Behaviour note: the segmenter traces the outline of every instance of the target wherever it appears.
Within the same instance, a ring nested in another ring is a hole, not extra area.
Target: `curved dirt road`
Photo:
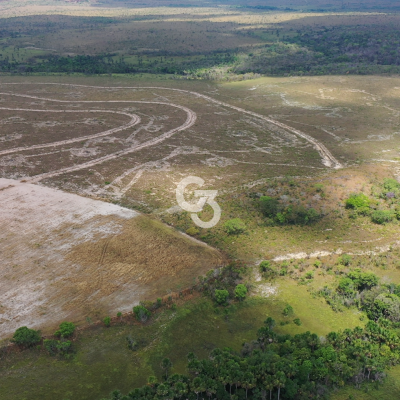
[[[235,106],[229,104],[215,99],[209,96],[196,92],[182,89],[159,87],[115,87],[97,86],[73,84],[43,83],[38,83],[36,84],[51,85],[58,85],[76,87],[81,87],[103,89],[142,89],[165,90],[169,90],[193,95],[207,100],[214,103],[252,116],[273,124],[289,131],[311,143],[321,156],[323,164],[328,167],[336,169],[342,168],[343,166],[321,142],[307,134],[269,117]],[[17,83],[4,83],[3,85],[13,85]]]

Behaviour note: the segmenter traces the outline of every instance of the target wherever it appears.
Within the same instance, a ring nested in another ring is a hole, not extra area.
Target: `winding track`
[[[201,98],[218,105],[223,106],[268,122],[289,131],[311,143],[319,153],[325,166],[337,169],[343,167],[340,163],[321,142],[307,134],[271,118],[212,98],[206,95],[196,92],[180,89],[160,87],[113,87],[70,84],[46,83],[34,83],[41,85],[52,85],[101,89],[134,89],[169,90],[192,95]],[[160,102],[119,100],[113,100],[109,101],[79,101],[79,103],[133,103],[165,105],[178,108],[187,113],[187,118],[184,124],[142,144],[81,164],[56,171],[38,175],[25,179],[33,183],[48,178],[90,167],[95,165],[157,144],[172,136],[178,132],[190,128],[195,122],[197,118],[196,114],[191,110],[183,106],[167,102]],[[11,149],[0,152],[0,155],[7,154],[18,151],[57,146],[87,139],[109,135],[140,123],[140,118],[135,115],[116,111],[96,110],[79,111],[71,110],[44,110],[22,109],[12,109],[15,110],[30,111],[53,112],[106,112],[129,115],[132,119],[128,124],[103,132],[85,137],[41,145]],[[61,103],[76,103],[76,101],[62,100],[19,94],[4,92],[0,92],[0,95],[7,95],[28,98],[45,101]],[[17,83],[1,83],[1,85],[21,85]]]
[[[129,123],[106,131],[95,134],[61,141],[26,147],[19,147],[6,150],[0,151],[0,155],[10,154],[17,152],[43,148],[59,146],[96,138],[105,136],[110,135],[115,133],[129,128],[138,124],[142,121],[139,116],[122,112],[113,111],[95,110],[46,110],[32,109],[12,108],[0,107],[0,110],[17,111],[41,112],[58,113],[111,113],[125,115],[130,117],[131,119]]]

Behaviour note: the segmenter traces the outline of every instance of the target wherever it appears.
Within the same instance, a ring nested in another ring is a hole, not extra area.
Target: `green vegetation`
[[[34,345],[40,342],[41,338],[40,333],[37,331],[24,326],[17,329],[14,334],[13,337],[12,341],[18,345],[25,347],[29,347]]]
[[[71,322],[62,322],[59,327],[59,331],[58,329],[55,333],[55,336],[60,336],[63,338],[67,338],[73,335],[74,332],[76,328],[75,324],[74,324]]]
[[[376,210],[371,213],[371,221],[378,224],[385,224],[390,222],[394,220],[395,216],[393,212],[389,210]]]
[[[303,225],[314,223],[322,216],[313,208],[306,209],[304,206],[296,204],[283,205],[278,199],[267,196],[262,196],[259,200],[260,208],[265,217],[266,217],[273,223],[284,225],[284,224]]]
[[[133,308],[133,312],[137,320],[143,322],[147,321],[147,319],[151,316],[151,312],[145,307],[142,305],[138,305],[134,307]]]
[[[294,314],[294,311],[292,306],[291,305],[287,305],[284,309],[283,311],[283,315],[286,316],[290,316]]]
[[[208,359],[199,360],[194,353],[189,353],[187,368],[189,375],[176,374],[169,376],[166,371],[164,383],[156,383],[154,379],[151,384],[131,391],[125,399],[136,399],[180,398],[184,395],[190,399],[196,399],[200,395],[216,396],[217,399],[243,398],[264,399],[266,389],[278,399],[293,399],[299,395],[308,397],[315,396],[323,387],[326,394],[332,387],[343,386],[354,378],[368,382],[381,382],[384,377],[384,370],[399,361],[400,341],[388,320],[380,319],[378,323],[371,321],[363,328],[357,327],[353,330],[348,329],[343,332],[332,332],[328,334],[325,341],[321,342],[317,335],[309,332],[293,336],[277,334],[272,328],[275,322],[268,317],[264,326],[257,331],[257,340],[244,345],[240,356],[229,348],[222,350],[217,348],[212,351]],[[163,359],[162,368],[167,371],[172,364],[169,359]],[[113,392],[111,399],[121,398],[120,392]]]
[[[236,219],[232,219],[225,222],[224,227],[226,231],[229,235],[237,235],[245,232],[246,230],[246,226],[242,220],[238,218],[234,218]]]
[[[369,212],[370,208],[371,200],[365,194],[361,193],[359,194],[353,194],[345,201],[346,208],[354,210],[360,214],[365,215]]]
[[[218,304],[222,305],[226,305],[229,297],[229,292],[226,290],[220,290],[216,289],[215,292],[215,299]]]
[[[246,286],[243,284],[238,284],[235,289],[234,294],[235,292],[235,296],[239,301],[243,301],[246,297],[248,291]]]
[[[52,356],[58,355],[66,357],[71,351],[72,349],[72,343],[71,341],[63,340],[45,339],[43,342],[43,346],[48,353]]]

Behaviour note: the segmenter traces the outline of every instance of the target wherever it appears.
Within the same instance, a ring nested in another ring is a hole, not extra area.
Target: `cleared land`
[[[2,265],[0,271],[0,337],[5,337],[22,325],[51,328],[66,319],[81,321],[87,316],[95,317],[109,312],[128,311],[141,300],[153,299],[181,287],[189,286],[192,278],[223,262],[222,256],[216,251],[207,247],[135,212],[112,204],[94,200],[48,188],[1,178],[0,183]]]

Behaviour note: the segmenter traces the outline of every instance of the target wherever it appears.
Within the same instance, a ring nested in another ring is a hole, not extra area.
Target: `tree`
[[[248,397],[248,390],[254,388],[256,385],[256,381],[254,376],[253,373],[249,372],[245,372],[243,376],[242,387],[245,389],[246,393],[246,400]]]
[[[166,378],[168,378],[168,372],[171,367],[172,367],[172,363],[170,359],[168,358],[164,358],[161,363],[161,368],[166,371],[165,372]]]
[[[240,301],[244,300],[247,294],[247,287],[243,284],[238,284],[235,289],[234,294],[235,292],[235,297]]]
[[[279,371],[275,376],[275,385],[278,389],[278,400],[280,399],[280,390],[285,386],[286,378],[285,374],[281,371]]]
[[[276,323],[274,319],[270,317],[266,317],[268,318],[264,321],[264,324],[269,328],[267,329],[272,330],[274,327]]]
[[[229,296],[229,292],[226,290],[220,290],[216,289],[215,292],[215,299],[218,304],[223,305],[227,304],[227,301]]]
[[[21,327],[16,330],[13,336],[12,341],[18,345],[26,347],[30,347],[40,342],[41,338],[40,334],[37,330],[30,329],[25,326]]]
[[[71,322],[62,322],[59,326],[59,330],[55,332],[55,336],[60,336],[66,338],[72,336],[76,328],[76,326]]]
[[[151,314],[151,312],[141,305],[140,305],[133,307],[133,311],[137,320],[143,322],[147,321],[148,318]]]

